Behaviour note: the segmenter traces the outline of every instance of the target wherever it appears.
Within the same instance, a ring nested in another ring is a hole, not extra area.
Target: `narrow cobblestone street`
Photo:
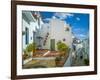
[[[75,58],[72,59],[72,66],[85,66],[83,56],[82,54],[84,54],[84,52],[82,48],[80,49],[77,51],[76,50],[76,54],[77,54]]]

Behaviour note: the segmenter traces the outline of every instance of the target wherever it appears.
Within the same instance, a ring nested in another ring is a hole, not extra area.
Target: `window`
[[[32,36],[31,39],[32,41]]]
[[[29,42],[29,30],[26,26],[25,30],[26,34],[25,35],[25,43],[28,44]]]

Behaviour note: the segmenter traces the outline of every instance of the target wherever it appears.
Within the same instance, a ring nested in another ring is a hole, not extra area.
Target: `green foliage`
[[[62,43],[61,41],[57,43],[57,47],[58,51],[63,51],[67,52],[69,48],[65,43]]]
[[[61,59],[62,58],[58,56],[57,58],[56,56],[56,61],[60,61]]]
[[[27,45],[26,50],[28,52],[30,52],[36,50],[36,43],[29,43],[31,44]]]
[[[84,59],[84,63],[87,65],[89,65],[89,59]]]
[[[67,53],[69,49],[69,47],[64,43],[60,41],[57,43],[57,48],[60,53],[62,53],[62,55],[66,55],[64,54]]]
[[[28,58],[29,57],[28,54],[24,53],[23,58],[24,60]]]

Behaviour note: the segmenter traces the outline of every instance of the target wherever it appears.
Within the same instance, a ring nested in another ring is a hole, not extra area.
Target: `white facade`
[[[25,11],[21,14],[23,14],[22,17],[23,15],[22,22],[22,32],[26,33],[22,35],[23,37],[23,51],[25,49],[27,45],[33,42],[34,42],[34,38],[37,38],[33,36],[35,35],[34,32],[37,33],[39,28],[40,28],[43,23],[40,19],[40,25],[38,24],[38,20],[33,16],[31,12],[27,11]],[[26,34],[27,35],[27,39],[28,41],[26,45]],[[26,27],[28,30],[27,34],[26,32]]]
[[[43,49],[50,49],[50,30],[51,26],[47,23],[44,24],[44,26],[43,24],[40,32],[40,34],[43,38],[42,41],[42,45],[41,43]],[[48,38],[47,36],[47,40],[46,37],[49,32]]]
[[[55,39],[55,44],[57,44],[58,41],[61,41],[68,45],[70,48],[72,44],[72,37],[71,28],[68,24],[67,25],[65,21],[61,21],[60,19],[52,19],[50,23],[51,27],[51,31],[50,32],[51,36],[50,34],[51,39]],[[66,30],[67,29],[69,30]],[[64,40],[65,40],[65,41],[64,42]],[[56,47],[57,47],[58,46],[56,46]],[[57,48],[56,49],[57,51]]]
[[[44,49],[50,49],[51,44],[50,40],[53,39],[55,40],[55,50],[57,50],[57,42],[60,41],[64,42],[66,44],[70,47],[72,46],[72,34],[71,27],[67,24],[66,23],[66,22],[59,19],[51,19],[49,23],[45,23],[42,27],[41,31],[41,35],[43,38],[42,43],[43,41],[42,46]],[[45,45],[43,45],[47,34],[48,32],[49,34],[46,40]]]

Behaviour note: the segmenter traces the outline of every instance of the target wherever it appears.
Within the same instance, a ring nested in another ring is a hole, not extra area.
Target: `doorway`
[[[51,51],[55,51],[55,39],[51,39],[50,44]]]

